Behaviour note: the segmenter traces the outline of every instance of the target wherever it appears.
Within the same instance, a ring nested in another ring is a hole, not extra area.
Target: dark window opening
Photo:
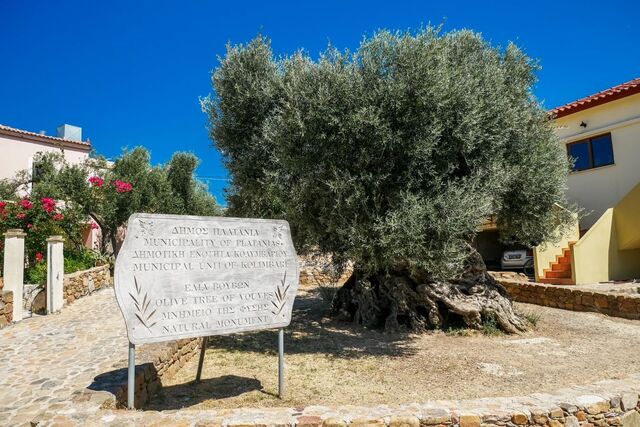
[[[606,134],[567,144],[567,149],[568,155],[574,162],[572,170],[578,171],[600,167],[608,165],[614,164],[613,152],[611,134]]]

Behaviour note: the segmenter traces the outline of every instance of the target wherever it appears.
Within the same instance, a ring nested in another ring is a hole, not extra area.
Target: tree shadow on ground
[[[251,378],[233,375],[226,375],[215,378],[205,379],[198,383],[192,382],[163,387],[159,394],[152,398],[150,402],[144,407],[144,410],[170,410],[181,409],[193,406],[203,401],[229,398],[253,391],[258,391],[265,394],[270,394],[264,390],[260,381],[255,378]],[[171,396],[171,400],[164,397],[165,393]]]
[[[302,290],[296,298],[293,311],[291,324],[285,329],[285,354],[322,354],[330,357],[352,359],[368,356],[377,356],[400,357],[415,354],[416,349],[412,344],[416,336],[406,332],[388,333],[364,328],[351,322],[339,321],[328,316],[328,306],[323,301],[318,288]],[[273,330],[209,337],[208,346],[212,348],[222,348],[231,352],[252,352],[268,354],[277,354],[277,333]]]

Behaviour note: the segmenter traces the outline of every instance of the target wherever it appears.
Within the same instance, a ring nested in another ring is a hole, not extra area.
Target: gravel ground
[[[260,407],[354,404],[363,405],[421,402],[432,399],[464,399],[494,396],[510,396],[553,391],[566,386],[588,384],[605,379],[617,379],[636,371],[640,363],[640,322],[525,304],[516,304],[517,310],[540,318],[533,331],[517,336],[489,336],[471,332],[389,335],[328,319],[317,289],[300,290],[294,311],[292,324],[286,331],[286,394],[283,400],[277,399],[277,332],[271,331],[213,338],[209,340],[201,384],[193,385],[198,360],[195,356],[174,377],[165,383],[163,393],[152,400],[149,409]]]

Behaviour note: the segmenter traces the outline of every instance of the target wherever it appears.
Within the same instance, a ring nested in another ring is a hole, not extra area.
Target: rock
[[[362,418],[357,418],[352,420],[349,424],[350,427],[386,427],[386,423],[382,419]],[[300,425],[298,422],[298,426]]]
[[[611,408],[616,408],[620,407],[621,397],[616,395],[610,399],[610,404]]]
[[[560,421],[553,419],[552,419],[548,421],[550,427],[563,427],[563,425]]]
[[[566,417],[564,426],[567,427],[579,427],[580,425],[578,418],[574,416],[571,415]]]
[[[594,415],[606,412],[610,409],[610,405],[609,401],[599,396],[591,395],[585,395],[577,397],[576,401],[579,405],[585,408],[588,414]]]
[[[473,414],[461,414],[459,417],[459,426],[462,427],[480,427],[481,423],[481,420],[479,415]]]
[[[326,418],[323,423],[323,427],[346,427],[347,423],[344,420],[336,418]]]
[[[550,409],[550,416],[553,418],[562,418],[564,417],[564,413],[562,409],[558,407],[557,407]]]
[[[633,409],[637,406],[638,402],[638,394],[634,393],[624,393],[621,397],[621,406],[624,411],[629,411]]]
[[[584,411],[578,411],[575,415],[579,422],[580,420],[581,422],[586,421],[586,413],[585,415]]]
[[[536,424],[542,425],[546,424],[549,419],[548,417],[548,413],[545,411],[538,409],[531,409],[531,417],[532,421]]]
[[[623,415],[621,419],[623,427],[640,427],[640,413],[634,410],[632,410]]]
[[[424,411],[420,420],[422,425],[430,425],[447,424],[451,422],[451,416],[449,412],[443,409],[430,408]]]
[[[389,427],[420,427],[420,421],[417,417],[413,416],[392,416],[389,423]]]
[[[524,413],[520,411],[516,411],[512,413],[511,419],[514,424],[519,425],[526,425],[528,422],[528,416]]]

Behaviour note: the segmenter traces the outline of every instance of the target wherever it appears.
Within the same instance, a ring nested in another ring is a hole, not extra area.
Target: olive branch
[[[149,324],[150,320],[156,312],[157,308],[149,313],[148,314],[148,309],[151,302],[151,298],[148,298],[146,291],[143,295],[141,286],[137,283],[137,279],[134,275],[134,281],[136,293],[137,297],[130,292],[129,294],[133,301],[136,308],[135,315],[144,326],[148,329],[154,326],[158,322],[154,321],[153,323]]]
[[[287,292],[290,286],[286,284],[286,270],[284,276],[279,285],[277,286],[275,295],[276,301],[272,300],[271,302],[275,308],[271,312],[274,316],[278,316],[284,308],[286,304],[286,300]]]

